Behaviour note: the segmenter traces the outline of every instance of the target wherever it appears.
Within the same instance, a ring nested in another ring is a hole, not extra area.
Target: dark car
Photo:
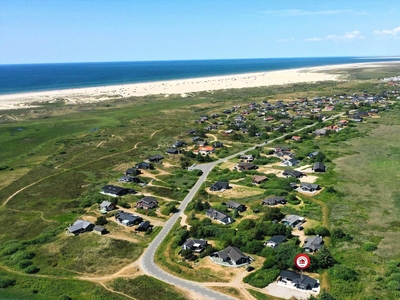
[[[254,270],[254,267],[250,266],[249,265],[246,269],[247,272],[250,272]]]
[[[298,229],[299,230],[301,231],[305,228],[303,226],[299,226]]]

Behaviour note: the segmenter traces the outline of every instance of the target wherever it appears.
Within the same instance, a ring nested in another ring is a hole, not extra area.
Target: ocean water
[[[56,90],[72,88],[100,86],[133,83],[202,77],[279,70],[306,67],[364,62],[374,62],[398,60],[400,58],[388,58],[370,57],[366,58],[358,57],[320,57],[316,58],[283,58],[249,59],[209,60],[163,61],[121,62],[75,63],[34,64],[8,65],[0,65],[0,94],[8,94],[37,91]]]

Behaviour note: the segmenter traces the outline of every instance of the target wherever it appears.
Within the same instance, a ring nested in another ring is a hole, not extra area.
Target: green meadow
[[[60,103],[3,112],[0,121],[0,275],[0,299],[117,299],[185,298],[175,288],[151,278],[140,276],[114,278],[102,284],[84,278],[110,276],[138,259],[155,234],[136,236],[110,221],[105,226],[109,231],[130,238],[125,240],[87,233],[73,237],[65,235],[65,228],[84,215],[95,220],[98,215],[98,202],[111,199],[98,193],[104,185],[116,182],[126,169],[144,160],[150,155],[161,153],[166,157],[164,162],[144,177],[149,186],[123,184],[138,191],[138,195],[151,194],[160,198],[160,212],[153,211],[148,214],[162,223],[168,216],[170,203],[177,206],[199,177],[181,168],[183,163],[201,163],[194,158],[169,157],[164,151],[177,140],[182,139],[193,145],[186,131],[190,129],[202,130],[206,124],[195,124],[200,115],[221,114],[217,121],[224,123],[218,130],[209,132],[208,139],[221,141],[227,146],[213,157],[223,157],[262,142],[261,138],[244,135],[238,140],[222,134],[233,117],[222,114],[224,109],[253,102],[285,100],[291,101],[301,97],[330,96],[335,94],[368,92],[378,93],[391,88],[375,79],[395,74],[397,70],[388,69],[347,71],[350,81],[291,85],[195,93],[193,97],[183,98],[178,95],[117,99],[104,102],[71,106]],[[307,132],[300,133],[304,139],[299,143],[282,139],[275,144],[289,144],[301,157],[317,149],[326,155],[328,171],[318,177],[317,183],[325,188],[320,194],[310,198],[302,196],[282,208],[282,212],[301,214],[312,220],[310,227],[326,226],[331,233],[340,228],[345,235],[332,236],[327,239],[329,248],[338,264],[324,273],[324,286],[335,299],[398,299],[400,295],[400,254],[397,246],[400,235],[400,196],[399,103],[393,101],[391,110],[378,113],[380,118],[368,118],[365,122],[351,126],[339,133],[317,139]],[[208,200],[214,207],[232,198],[251,207],[238,220],[251,218],[252,210],[260,207],[260,199],[280,193],[293,196],[294,192],[282,190],[283,179],[272,176],[263,188],[251,185],[251,176],[258,173],[249,172],[244,176],[225,171],[225,164],[215,168],[195,200]],[[198,281],[216,281],[215,273],[211,271],[197,278],[184,261],[175,262],[176,248],[171,248],[173,235],[160,246],[168,257],[157,254],[157,260],[174,274]],[[233,181],[240,195],[221,196],[204,192],[208,186],[222,178]],[[252,114],[247,120],[262,130],[266,124]],[[255,150],[264,163],[274,163],[265,158],[269,150],[265,147]],[[126,196],[126,203],[133,207],[140,196]],[[249,288],[249,292],[257,299],[269,299],[258,292]],[[237,291],[226,286],[226,291],[234,295]],[[295,123],[295,128],[302,128],[304,121]],[[196,213],[195,218],[204,219],[203,213]],[[230,230],[242,227],[238,221]],[[223,241],[216,241],[216,246],[223,246]],[[229,277],[221,277],[220,281],[225,282]],[[227,163],[237,163],[237,158]],[[160,223],[154,231],[158,233]]]

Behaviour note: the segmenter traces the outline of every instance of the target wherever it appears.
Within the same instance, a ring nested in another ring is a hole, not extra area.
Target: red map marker
[[[308,268],[310,264],[310,259],[308,255],[304,254],[299,254],[295,256],[294,263],[297,268],[301,270],[304,270]]]

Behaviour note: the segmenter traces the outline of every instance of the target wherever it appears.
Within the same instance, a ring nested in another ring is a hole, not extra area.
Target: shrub
[[[11,244],[6,246],[1,253],[2,256],[9,255],[13,254],[19,251],[24,249],[24,246],[21,244],[17,243],[15,244]]]
[[[131,208],[131,205],[125,201],[121,201],[123,202],[120,202],[120,206],[127,209]]]
[[[32,274],[36,273],[40,271],[40,268],[34,265],[31,265],[27,267],[24,271],[24,272],[28,274]]]
[[[305,228],[304,231],[305,235],[315,235],[316,233],[315,234],[315,229],[310,227],[311,228]]]
[[[315,231],[316,234],[323,237],[325,236],[329,236],[330,235],[330,231],[325,227],[324,226],[320,226],[316,228]]]
[[[348,267],[341,265],[337,265],[333,267],[330,272],[333,277],[346,281],[356,281],[357,279],[358,274],[352,269]]]
[[[108,222],[105,216],[100,216],[96,219],[95,224],[98,225],[102,225],[100,226],[107,224]]]
[[[376,250],[377,248],[377,247],[374,243],[370,242],[366,242],[365,244],[364,242],[363,249],[366,251],[371,252]]]
[[[24,269],[33,264],[32,261],[25,259],[23,260],[21,260],[18,265],[20,267],[18,268]]]
[[[247,283],[255,287],[262,288],[275,281],[279,274],[279,269],[274,268],[272,269],[262,269],[255,272],[243,278],[243,282]]]
[[[0,280],[0,288],[8,288],[6,287],[11,286],[15,285],[16,281],[16,280],[11,278],[5,277],[1,277]]]
[[[57,299],[60,300],[70,300],[73,298],[71,298],[65,294],[63,294]]]

